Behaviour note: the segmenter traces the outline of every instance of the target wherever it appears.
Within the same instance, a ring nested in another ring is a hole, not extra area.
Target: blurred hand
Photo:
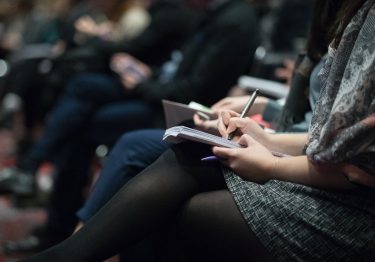
[[[216,134],[219,135],[219,133],[217,127],[218,123],[218,119],[210,120],[203,119],[202,117],[197,114],[195,114],[193,118],[195,126],[198,129],[212,134]]]
[[[128,54],[124,53],[118,53],[113,56],[111,60],[111,69],[119,75],[123,85],[126,90],[130,90],[134,89],[137,85],[151,77],[152,73],[151,69],[145,64]]]
[[[81,17],[75,22],[75,29],[80,33],[85,34],[90,36],[94,36],[98,34],[98,26],[97,24],[90,16],[86,15]]]
[[[233,111],[225,110],[221,110],[218,115],[218,130],[220,134],[224,137],[228,137],[229,134],[235,131],[237,133],[233,139],[233,140],[237,141],[243,134],[248,134],[259,142],[266,146],[267,144],[269,134],[268,134],[253,120],[249,118],[240,118],[238,113]]]
[[[277,165],[278,157],[273,156],[269,150],[249,135],[243,135],[238,142],[245,147],[243,148],[235,148],[213,147],[213,153],[222,160],[222,163],[230,168],[238,175],[244,179],[250,181],[261,184],[265,183],[272,179],[274,171]]]
[[[110,40],[111,39],[111,35],[114,29],[114,24],[111,22],[105,22],[98,25],[97,31],[97,35],[101,38],[106,40]]]
[[[217,112],[221,110],[231,110],[240,113],[243,109],[248,101],[250,97],[250,96],[246,95],[248,96],[232,97],[227,97],[221,100],[212,106],[211,109],[216,112]],[[264,109],[268,102],[268,98],[258,96],[255,101],[248,114],[248,115],[261,114],[263,113]]]

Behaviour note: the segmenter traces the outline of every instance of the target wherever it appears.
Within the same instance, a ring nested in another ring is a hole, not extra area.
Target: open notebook
[[[215,146],[219,146],[231,148],[239,148],[242,146],[236,142],[214,135],[201,131],[183,126],[176,126],[170,128],[166,130],[164,135],[163,140],[173,143],[177,143],[182,142],[188,140],[208,144]]]
[[[234,141],[205,132],[187,127],[183,126],[176,126],[170,128],[166,130],[164,134],[163,139],[164,140],[171,143],[179,143],[187,140],[192,141],[203,143],[215,146],[220,146],[230,148],[239,148],[243,147],[238,143]],[[271,153],[275,156],[280,157],[287,157],[290,156],[279,152],[272,151]]]

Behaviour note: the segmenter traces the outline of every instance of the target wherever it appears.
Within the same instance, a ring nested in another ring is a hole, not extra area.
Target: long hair
[[[315,3],[313,17],[307,42],[307,53],[312,60],[319,61],[324,54],[326,53],[328,45],[332,42],[335,48],[337,47],[345,29],[355,14],[360,8],[366,0],[316,0]]]
[[[338,10],[340,10],[345,0],[316,0],[314,5],[313,16],[308,37],[307,44],[307,53],[310,58],[316,62],[320,60],[322,56],[326,53],[328,45],[332,40],[332,36],[331,29],[337,20]]]
[[[348,25],[353,17],[362,6],[367,0],[349,0],[347,1],[342,1],[344,2],[341,8],[336,17],[336,21],[333,24],[330,30],[330,34],[333,41],[334,48],[335,47],[337,47],[343,34],[345,29]]]

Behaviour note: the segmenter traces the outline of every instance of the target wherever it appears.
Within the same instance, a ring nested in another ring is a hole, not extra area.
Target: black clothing
[[[80,147],[84,153],[83,147],[93,143],[90,136],[94,130],[92,121],[104,111],[108,112],[119,107],[123,108],[123,117],[116,123],[116,127],[123,127],[122,132],[134,129],[135,119],[146,120],[148,125],[162,114],[158,110],[162,98],[171,99],[185,103],[194,100],[208,105],[225,96],[229,88],[236,83],[238,77],[247,71],[257,43],[257,23],[252,6],[240,0],[234,0],[224,3],[211,12],[206,20],[202,21],[199,31],[195,35],[186,45],[183,54],[183,59],[175,76],[167,83],[161,82],[155,79],[144,83],[135,88],[134,94],[140,97],[133,100],[139,106],[146,107],[152,116],[136,113],[129,97],[123,92],[123,88],[116,78],[111,78],[105,75],[95,75],[81,76],[71,83],[63,97],[50,115],[51,122],[47,126],[44,134],[34,147],[29,156],[35,163],[39,163],[47,157],[54,158],[58,150],[70,153],[74,157]],[[67,199],[66,191],[62,190],[54,199],[55,209],[53,220],[59,221],[56,215],[66,216],[67,212],[60,212],[67,207],[61,207],[61,203]],[[75,183],[73,178],[67,180],[63,187],[55,186],[56,189],[72,188],[77,184],[81,184],[81,176],[77,176],[78,183]],[[85,174],[80,166],[88,165],[80,161],[75,169],[81,171],[76,173],[72,171],[64,176],[71,174]],[[114,128],[105,123],[101,128],[112,132]],[[107,116],[106,120],[113,118],[120,119],[113,114]],[[78,201],[69,201],[70,206],[75,205]],[[143,123],[143,127],[138,124],[136,128],[145,127]],[[74,161],[68,161],[71,167]],[[85,157],[82,152],[79,157]],[[69,187],[67,183],[74,183]],[[57,201],[58,197],[62,201]]]
[[[180,49],[182,44],[190,37],[196,27],[197,15],[190,10],[188,10],[182,0],[157,0],[153,2],[149,11],[151,18],[151,24],[137,37],[130,41],[116,43],[103,41],[99,39],[95,39],[92,43],[99,53],[104,56],[105,59],[109,59],[114,53],[123,52],[129,53],[148,65],[155,66],[159,66],[167,60],[168,60],[172,50]]]
[[[94,40],[81,47],[74,48],[74,21],[83,13],[95,13],[84,5],[78,6],[60,29],[61,37],[67,44],[69,48],[64,54],[51,60],[47,55],[44,59],[23,60],[13,64],[9,75],[3,80],[8,92],[17,94],[24,102],[25,125],[30,130],[38,123],[42,121],[53,106],[66,85],[68,80],[73,78],[75,74],[83,72],[109,72],[109,62],[112,55],[117,52],[128,52],[152,67],[159,66],[168,59],[172,50],[181,48],[182,43],[190,36],[196,25],[196,16],[184,6],[180,0],[161,0],[154,1],[150,11],[152,20],[150,24],[141,35],[132,41],[116,43],[106,42],[99,39]]]
[[[162,83],[156,79],[141,84],[135,89],[137,94],[149,101],[159,102],[162,99],[168,99],[181,102],[188,102],[192,100],[208,105],[212,104],[225,96],[229,88],[236,83],[238,77],[250,70],[250,66],[255,49],[259,43],[257,20],[255,12],[251,5],[239,0],[232,0],[224,3],[208,14],[207,18],[202,21],[196,33],[185,46],[183,50],[183,59],[174,78],[170,82]]]
[[[173,151],[168,151],[155,162],[123,187],[102,210],[97,213],[80,231],[62,243],[32,258],[24,260],[30,262],[57,261],[101,261],[134,244],[146,237],[151,233],[158,232],[159,236],[165,237],[170,233],[172,240],[168,243],[159,241],[161,254],[161,261],[179,261],[180,255],[179,249],[189,257],[190,261],[271,261],[268,253],[262,246],[246,224],[228,191],[223,178],[220,165],[200,162],[201,157],[211,153],[211,148],[206,145],[193,143],[180,145]],[[164,244],[173,246],[168,248],[163,251]],[[178,229],[169,231],[171,226]]]

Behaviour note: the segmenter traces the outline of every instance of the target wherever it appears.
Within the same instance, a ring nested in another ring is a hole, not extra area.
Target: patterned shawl
[[[371,174],[375,174],[375,0],[368,0],[353,18],[345,30],[337,50],[329,49],[329,57],[320,75],[323,86],[313,117],[309,133],[309,142],[306,149],[306,153],[311,160],[316,163],[337,163],[346,162],[359,166]]]

